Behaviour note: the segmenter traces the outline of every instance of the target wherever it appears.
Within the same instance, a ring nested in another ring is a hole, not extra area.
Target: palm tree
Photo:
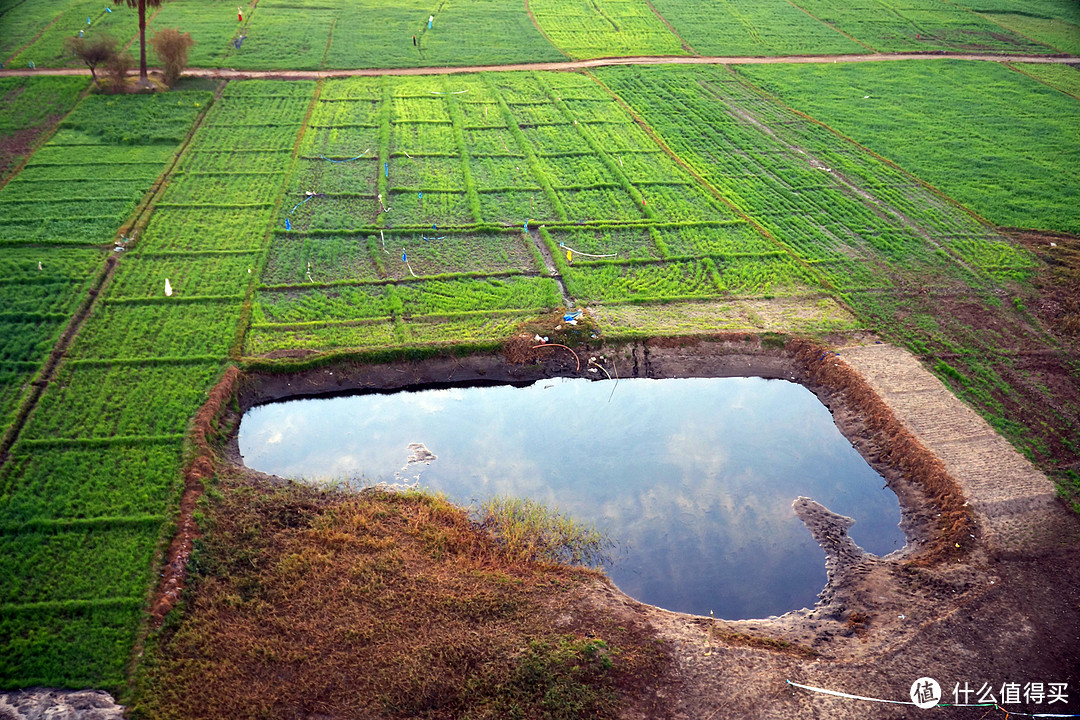
[[[146,39],[145,35],[146,21],[146,6],[159,7],[163,0],[113,0],[115,4],[125,4],[129,7],[138,9],[140,54],[139,61],[140,75],[139,86],[146,87],[152,86],[147,77],[146,50]]]

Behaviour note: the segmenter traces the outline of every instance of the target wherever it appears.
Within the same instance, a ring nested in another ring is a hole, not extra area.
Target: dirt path
[[[377,68],[326,70],[241,70],[229,68],[188,68],[183,74],[190,77],[209,77],[231,79],[264,77],[290,79],[310,79],[357,76],[433,75],[482,72],[543,71],[567,71],[619,65],[694,64],[716,65],[804,63],[842,63],[945,59],[955,59],[1010,63],[1041,63],[1080,64],[1080,55],[1059,55],[1055,56],[1012,54],[1008,55],[967,53],[936,52],[932,53],[881,53],[846,55],[742,56],[637,56],[602,58],[574,61],[446,67]],[[0,76],[61,75],[89,75],[89,69],[71,68],[39,69],[0,69]]]

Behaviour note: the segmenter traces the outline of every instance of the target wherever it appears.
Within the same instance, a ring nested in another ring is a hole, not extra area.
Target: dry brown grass
[[[193,575],[182,620],[173,615],[150,641],[138,681],[134,715],[145,718],[472,717],[612,717],[621,705],[649,706],[650,683],[667,671],[668,653],[642,621],[606,617],[581,600],[587,585],[599,581],[593,572],[556,565],[509,561],[503,549],[471,523],[463,510],[431,496],[373,491],[349,496],[294,486],[263,489],[239,477],[229,479],[205,502],[204,534],[192,559]],[[651,716],[663,716],[660,708],[642,707]]]

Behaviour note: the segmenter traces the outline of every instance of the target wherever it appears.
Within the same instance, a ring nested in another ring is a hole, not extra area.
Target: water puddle
[[[537,499],[605,531],[617,545],[608,574],[627,595],[667,609],[732,619],[763,617],[813,605],[826,580],[824,553],[792,511],[792,501],[803,495],[857,521],[849,534],[861,547],[880,556],[903,547],[898,499],[836,428],[827,409],[805,387],[784,381],[755,378],[630,379],[617,384],[576,379],[548,379],[526,387],[466,387],[287,401],[253,408],[244,416],[239,433],[239,448],[249,468],[313,482],[350,479],[359,487],[376,483],[413,484],[440,491],[463,505],[500,494]]]

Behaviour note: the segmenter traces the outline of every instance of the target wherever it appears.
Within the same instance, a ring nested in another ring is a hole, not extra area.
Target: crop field
[[[1080,408],[1072,407],[1057,414],[1062,424],[1033,432],[1008,419],[1010,386],[1050,408],[1066,401],[1033,375],[1016,372],[1012,352],[1041,343],[1027,328],[1022,302],[1006,308],[999,297],[1017,295],[1033,264],[1029,256],[985,223],[966,213],[895,166],[880,160],[825,126],[782,105],[740,77],[774,77],[744,69],[683,67],[675,68],[609,68],[596,71],[600,79],[622,97],[655,129],[658,137],[786,251],[817,287],[829,290],[885,336],[924,355],[950,357],[936,362],[935,371],[1033,459],[1045,457],[1050,447],[1073,448]],[[1065,125],[1076,112],[1075,100],[1050,90],[1011,70],[988,65],[983,72],[1018,78],[1017,96],[1061,102]],[[1023,130],[1010,151],[1019,155],[1025,142],[1038,148],[1038,131],[1024,139]],[[990,327],[969,327],[973,312],[995,317]],[[821,82],[808,102],[840,94]],[[853,89],[849,80],[840,86],[850,106],[856,93],[888,92]],[[1066,216],[1056,213],[1046,221],[1053,228],[1067,225]],[[867,123],[888,121],[880,111],[862,116]],[[1044,191],[1052,192],[1046,183],[1065,183],[1064,177],[1042,176]],[[1070,126],[1061,137],[1075,145],[1075,129]],[[1058,118],[1046,118],[1047,134],[1052,135]],[[945,95],[953,83],[941,83],[937,92]],[[943,149],[939,156],[967,162]],[[1003,128],[997,137],[1013,141]],[[921,289],[915,296],[906,289],[913,286]],[[962,64],[962,72],[979,73]],[[876,65],[870,72],[887,72]]]
[[[796,109],[807,113],[923,178],[998,225],[1080,232],[1080,220],[1075,212],[1075,179],[1080,173],[1080,104],[1072,97],[1043,85],[1022,73],[1067,81],[1080,73],[1070,67],[1015,71],[999,64],[950,61],[932,68],[921,64],[823,65],[787,66],[781,71],[772,67],[741,66],[739,72]]]
[[[679,40],[665,25],[644,0],[531,0],[529,7],[539,26],[554,44],[575,59],[627,55],[678,55],[687,54]]]
[[[1075,54],[1080,52],[1080,7],[1068,0],[963,0],[955,4],[965,7],[994,22],[1017,33],[1067,53]]]
[[[10,77],[0,78],[0,106],[6,109],[0,117],[0,182],[4,181],[26,157],[44,133],[51,129],[74,105],[79,95],[87,86],[85,79],[76,77]]]
[[[260,257],[314,84],[253,82],[224,93],[212,106],[159,198],[164,216],[133,242],[19,436],[0,477],[0,528],[5,578],[0,594],[0,615],[6,647],[0,659],[0,676],[16,684],[113,686],[121,682],[150,578],[150,566],[166,520],[175,509],[184,433],[189,420],[223,370]],[[123,98],[127,123],[112,118],[108,97],[91,97],[62,123],[70,145],[59,145],[60,133],[0,195],[0,201],[31,204],[19,193],[11,202],[6,195],[34,181],[43,187],[68,183],[68,194],[89,193],[62,171],[80,161],[78,177],[98,178],[94,188],[127,187],[131,178],[141,179],[145,187],[101,222],[107,234],[77,236],[88,248],[38,246],[4,248],[5,286],[26,305],[35,296],[36,316],[16,304],[7,318],[35,328],[51,317],[59,328],[101,268],[106,246],[144,192],[174,156],[178,141],[211,101],[210,93],[173,93],[167,96]],[[237,208],[245,227],[247,247],[220,249],[221,228],[204,225],[206,215]],[[7,342],[4,355],[39,362],[58,332],[20,333],[21,348]],[[247,152],[229,138],[240,122],[262,140],[257,151]],[[27,243],[26,237],[7,230],[7,244]],[[95,153],[100,148],[117,152],[105,163]],[[47,236],[52,243],[70,242],[69,238]],[[19,292],[27,287],[40,292],[32,296]],[[270,182],[251,183],[253,174]],[[163,290],[168,279],[173,297]]]

